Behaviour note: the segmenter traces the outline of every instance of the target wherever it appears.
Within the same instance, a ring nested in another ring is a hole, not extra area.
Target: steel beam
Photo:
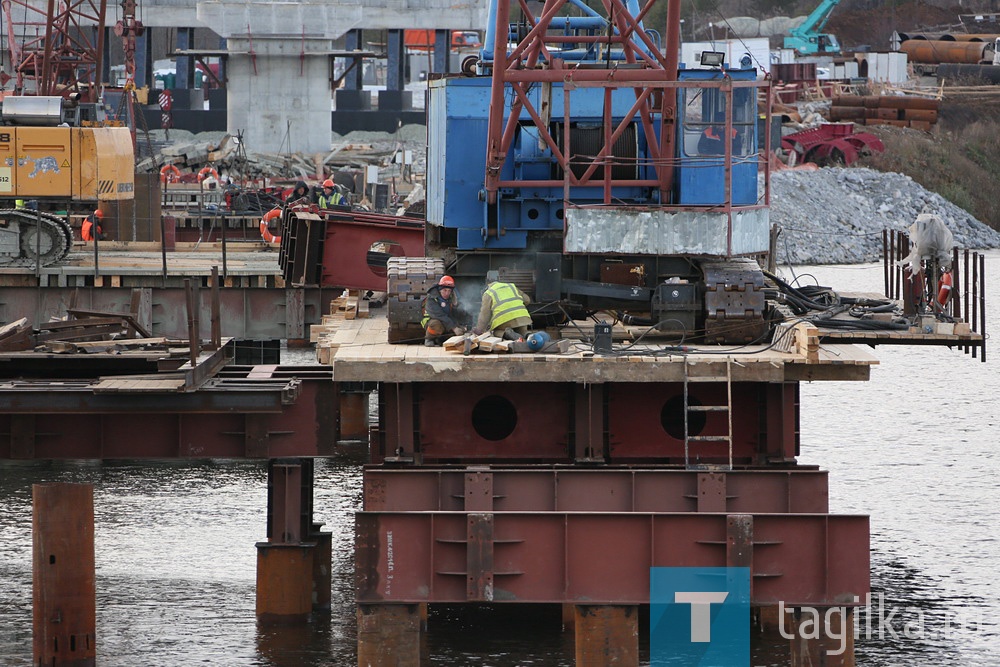
[[[793,513],[822,514],[828,512],[828,472],[808,465],[781,470],[744,470],[713,473],[680,469],[607,466],[596,469],[555,468],[542,466],[492,467],[486,472],[459,466],[411,469],[391,469],[368,465],[364,471],[363,508],[367,511],[402,512],[406,511],[591,512],[709,512],[789,514]],[[469,477],[480,480],[473,485]]]
[[[368,667],[420,667],[420,614],[419,605],[378,604],[359,604],[357,609],[358,665]]]
[[[10,390],[0,393],[0,459],[213,458],[271,458],[293,456],[330,456],[335,450],[335,420],[329,419],[330,406],[337,402],[333,383],[327,378],[312,378],[301,382],[278,378],[253,390],[254,381],[220,379],[216,387],[186,394],[96,394],[80,389],[62,392]],[[286,385],[296,382],[296,390],[290,394]],[[242,391],[231,385],[244,385]],[[37,415],[50,415],[40,420]]]
[[[618,666],[627,667],[639,665],[638,650],[638,610],[637,606],[605,605],[575,605],[574,621],[575,654],[577,667],[605,667]]]
[[[55,667],[93,667],[96,663],[96,602],[93,485],[87,484],[52,483],[34,485],[32,490],[33,518],[33,664]]]
[[[78,308],[105,312],[130,313],[133,290],[140,290],[149,293],[140,304],[139,321],[151,328],[153,335],[186,339],[185,297],[183,287],[158,287],[160,279],[153,277],[146,286],[133,288],[101,287],[70,287],[4,286],[0,293],[0,321],[14,321],[23,316],[36,323],[63,316],[71,302]],[[331,300],[341,290],[325,288],[305,288],[300,290],[248,287],[227,287],[220,290],[220,319],[222,336],[239,338],[272,338],[291,339],[308,337],[308,325],[319,323]],[[202,304],[199,320],[204,324],[200,331],[202,338],[210,338],[210,304]],[[294,302],[288,302],[290,292],[295,294]]]
[[[527,383],[463,382],[457,392],[454,383],[434,382],[384,384],[381,415],[384,454],[402,462],[416,458],[428,464],[459,460],[470,463],[527,461],[560,463],[587,462],[681,464],[685,459],[684,434],[684,384],[679,382],[622,383],[544,382]],[[745,466],[793,462],[797,445],[798,393],[795,383],[737,382],[732,383],[732,453],[734,464]],[[726,382],[700,383],[690,392],[689,401],[695,405],[727,405],[728,397]],[[729,414],[721,412],[706,413],[694,436],[721,436],[729,433]],[[699,463],[729,463],[729,446],[722,441],[702,446]],[[565,364],[528,364],[548,368]],[[439,419],[440,414],[454,415],[449,419]],[[497,428],[502,421],[509,429]]]
[[[864,598],[869,591],[869,523],[868,516],[811,514],[754,514],[751,521],[725,514],[496,512],[492,515],[494,576],[493,602],[612,604],[644,604],[649,602],[649,568],[667,566],[725,567],[733,562],[750,562],[753,581],[752,604],[833,605]],[[463,512],[363,512],[356,515],[356,591],[358,603],[469,602],[468,577],[480,574],[468,571],[468,514]]]

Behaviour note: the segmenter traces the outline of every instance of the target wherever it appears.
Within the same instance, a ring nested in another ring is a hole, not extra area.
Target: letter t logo
[[[674,593],[674,603],[691,605],[691,643],[707,643],[711,641],[711,603],[719,604],[725,601],[728,596],[728,592],[691,592],[683,591]]]

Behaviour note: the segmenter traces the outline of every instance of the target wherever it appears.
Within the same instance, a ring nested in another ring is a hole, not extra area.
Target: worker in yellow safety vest
[[[318,206],[322,209],[327,209],[343,204],[343,197],[336,188],[333,179],[326,179],[322,184],[322,190],[317,199]]]
[[[505,329],[512,329],[522,336],[526,335],[531,323],[531,317],[525,306],[530,303],[530,298],[523,293],[513,283],[499,282],[498,271],[488,271],[487,276],[487,287],[484,294],[475,332],[479,334],[489,330],[495,335],[502,335]]]

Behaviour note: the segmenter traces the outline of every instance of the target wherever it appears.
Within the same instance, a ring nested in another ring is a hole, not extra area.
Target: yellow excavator
[[[72,229],[68,221],[70,215],[90,212],[104,202],[134,199],[134,151],[129,128],[104,126],[102,109],[96,104],[86,104],[58,96],[7,96],[0,103],[0,267],[52,265],[64,258],[72,246]]]

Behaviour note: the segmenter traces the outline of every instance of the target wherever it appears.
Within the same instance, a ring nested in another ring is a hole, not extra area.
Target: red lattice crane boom
[[[97,2],[90,0],[34,3],[24,0],[2,0],[1,5],[5,22],[12,76],[4,74],[0,79],[4,87],[13,78],[15,94],[65,97],[79,92],[81,101],[94,102],[97,98],[104,46],[104,29],[107,4],[105,0]]]

